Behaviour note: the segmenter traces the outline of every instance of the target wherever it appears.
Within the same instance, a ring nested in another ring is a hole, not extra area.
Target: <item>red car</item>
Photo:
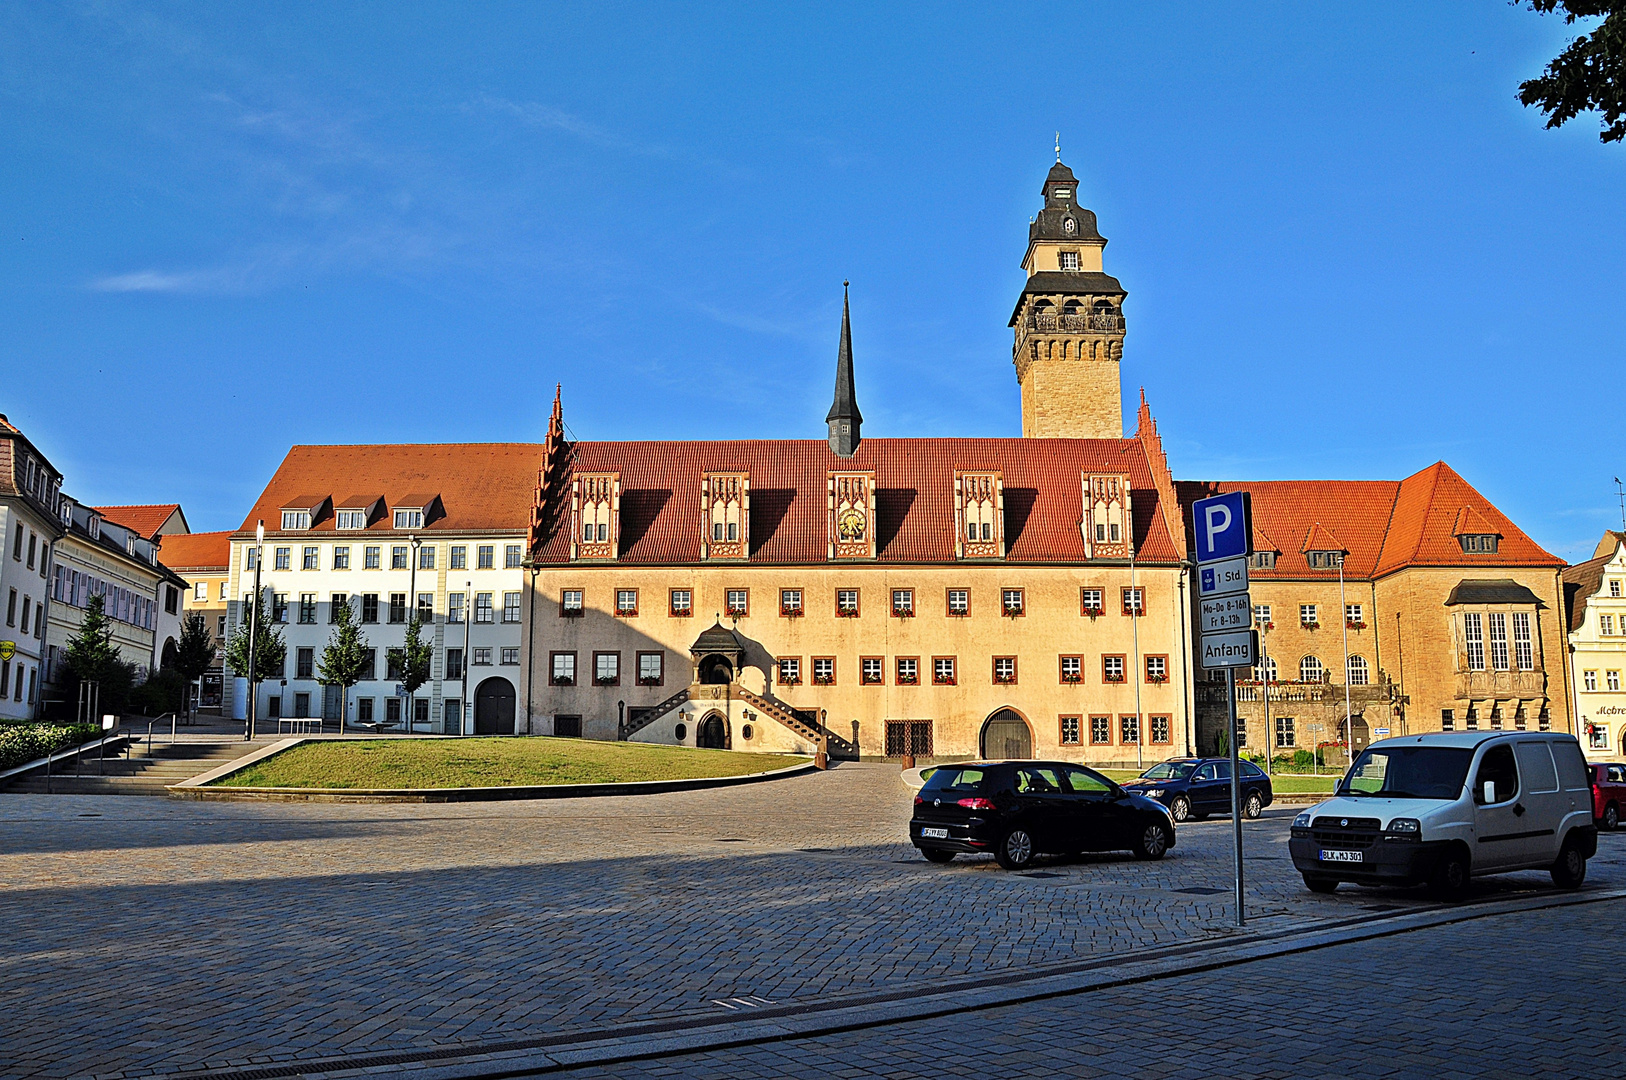
[[[1603,830],[1613,830],[1618,827],[1622,813],[1626,811],[1626,764],[1588,764],[1594,800],[1594,817]]]

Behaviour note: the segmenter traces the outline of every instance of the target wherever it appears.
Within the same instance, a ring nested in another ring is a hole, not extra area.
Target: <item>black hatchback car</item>
[[[993,853],[1005,869],[1025,868],[1038,853],[1131,850],[1137,858],[1160,859],[1175,843],[1175,826],[1168,809],[1160,803],[1132,793],[1090,769],[1063,761],[962,762],[935,768],[916,797],[910,828],[911,841],[929,861],[947,863],[958,853]]]
[[[1231,769],[1229,758],[1173,758],[1152,766],[1138,778],[1124,783],[1124,789],[1155,800],[1168,807],[1175,821],[1202,820],[1212,814],[1230,815]],[[1251,762],[1243,760],[1241,764],[1241,807],[1244,818],[1255,819],[1273,802],[1273,790],[1269,775]]]

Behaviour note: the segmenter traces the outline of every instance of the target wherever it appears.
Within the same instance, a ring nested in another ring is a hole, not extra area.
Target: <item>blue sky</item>
[[[843,278],[851,278],[858,394],[870,436],[1019,434],[1008,319],[1023,277],[1019,264],[1055,133],[1107,238],[1106,266],[1128,289],[1125,406],[1145,386],[1179,478],[1398,478],[1443,457],[1552,551],[1577,560],[1619,516],[1611,477],[1626,474],[1620,403],[1626,346],[1626,148],[1599,144],[1594,117],[1551,133],[1513,95],[1575,31],[1506,3],[1306,5],[776,6],[64,4],[0,8],[0,356],[0,407],[66,471],[68,491],[91,503],[182,501],[195,530],[235,527],[291,443],[539,440],[556,381],[578,438],[821,437],[831,391]]]

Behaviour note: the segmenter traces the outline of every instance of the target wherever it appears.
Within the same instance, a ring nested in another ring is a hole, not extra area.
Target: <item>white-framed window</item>
[[[287,547],[276,547],[274,550],[274,558],[273,569],[281,571],[285,571],[291,569],[291,548]]]
[[[1160,683],[1167,681],[1167,658],[1161,655],[1150,655],[1145,657],[1145,674],[1147,682]]]
[[[799,685],[802,679],[801,672],[801,658],[780,658],[777,663],[778,669],[778,682],[782,685]]]
[[[1345,604],[1345,612],[1346,624],[1352,627],[1357,627],[1364,624],[1364,609],[1362,604],[1357,603]]]
[[[961,589],[949,589],[947,593],[947,606],[949,614],[959,616],[967,615],[969,611],[969,591]]]
[[[381,568],[381,546],[375,545],[366,545],[364,549],[364,569],[376,570]]]
[[[1266,664],[1254,666],[1251,670],[1253,681],[1258,682],[1276,682],[1278,678],[1278,667],[1274,657],[1266,657]]]
[[[1509,663],[1506,615],[1500,612],[1492,612],[1487,615],[1489,638],[1491,669],[1495,671],[1508,671]]]
[[[1264,627],[1271,624],[1271,606],[1268,604],[1258,604],[1253,607],[1254,622],[1257,627]]]
[[[1023,589],[1002,589],[1001,593],[1002,609],[1004,613],[1009,616],[1022,615],[1025,610],[1025,599]]]
[[[409,548],[405,545],[397,545],[391,547],[391,569],[409,570]]]
[[[1613,636],[1614,632],[1614,617],[1609,614],[1601,614],[1599,618],[1600,632],[1601,636]]]
[[[1123,588],[1122,593],[1122,604],[1123,614],[1133,616],[1139,616],[1144,614],[1144,588],[1138,586],[1131,588]]]
[[[1603,724],[1586,724],[1588,736],[1588,748],[1595,750],[1608,750],[1608,736],[1607,727]]]
[[[726,591],[725,597],[727,614],[743,616],[748,615],[749,594],[747,589],[731,589]]]
[[[1331,550],[1316,550],[1307,553],[1307,561],[1310,568],[1315,569],[1335,569],[1342,565],[1343,559],[1343,552]]]
[[[367,514],[365,510],[338,510],[336,514],[335,527],[339,530],[361,530],[367,527]]]
[[[933,660],[934,683],[941,685],[954,685],[956,681],[956,663],[954,657],[938,657]]]
[[[1300,604],[1300,613],[1301,625],[1308,627],[1318,625],[1318,606],[1315,604]]]
[[[1058,266],[1061,271],[1078,271],[1080,263],[1078,251],[1059,251],[1058,256]]]
[[[398,530],[423,528],[424,518],[423,509],[411,509],[395,509],[393,517],[393,527]]]
[[[505,548],[505,558],[504,567],[508,569],[520,568],[522,561],[522,544],[507,544]]]
[[[1367,662],[1363,656],[1356,654],[1348,656],[1346,677],[1348,684],[1352,686],[1364,686],[1369,684],[1369,670]]]
[[[1588,670],[1583,672],[1583,688],[1587,691],[1596,691],[1598,687],[1597,671],[1593,670]]]
[[[603,684],[616,682],[619,678],[619,653],[596,653],[594,659],[594,677],[596,682]]]
[[[219,583],[218,598],[221,601],[226,601],[228,594],[228,581],[222,581]]]
[[[1530,671],[1534,669],[1530,617],[1529,613],[1517,612],[1513,614],[1514,658],[1518,671]]]
[[[1496,553],[1498,548],[1498,537],[1494,534],[1466,534],[1459,537],[1460,549],[1465,553]]]
[[[1070,655],[1060,657],[1060,676],[1062,681],[1068,683],[1078,683],[1082,681],[1082,656]]]
[[[1012,657],[996,657],[993,662],[993,670],[994,682],[1002,684],[1009,684],[1016,682],[1017,672],[1016,658]]]
[[[835,676],[835,663],[833,658],[814,658],[812,662],[812,668],[814,683],[821,685],[833,685]]]
[[[1276,561],[1276,552],[1272,550],[1256,550],[1249,558],[1250,567],[1258,569],[1273,569]]]
[[[1120,715],[1120,727],[1121,743],[1126,744],[1134,744],[1139,742],[1140,733],[1139,726],[1139,717],[1132,714]]]
[[[475,624],[490,624],[494,622],[493,598],[493,592],[475,592],[474,620]]]
[[[838,614],[855,617],[859,612],[859,589],[838,589],[836,596]]]
[[[803,611],[803,591],[799,589],[781,589],[781,611],[783,615],[790,616],[800,615]]]
[[[1064,715],[1059,718],[1059,740],[1062,745],[1076,745],[1080,743],[1080,735],[1081,717],[1073,715]]]
[[[906,617],[914,614],[913,589],[893,589],[892,594],[892,603],[894,616]]]
[[[1619,579],[1610,579],[1609,584],[1609,594],[1611,597],[1618,598],[1622,596],[1622,581]]]
[[[561,591],[561,611],[566,614],[579,614],[583,611],[584,603],[583,591],[579,589],[566,589]]]
[[[477,569],[494,569],[495,545],[478,545],[476,553],[477,559]]]
[[[449,568],[453,570],[467,570],[467,549],[465,545],[455,545],[449,548]]]
[[[447,623],[461,624],[464,620],[465,593],[455,592],[447,594]]]
[[[638,615],[638,593],[636,589],[617,589],[616,594],[616,610],[618,615],[626,617]]]
[[[311,526],[311,515],[309,511],[289,510],[283,510],[281,514],[281,530],[286,531],[298,531],[309,530]]]
[[[918,659],[914,657],[899,657],[896,661],[895,669],[896,681],[899,685],[917,685],[919,677]]]
[[[307,545],[302,548],[302,570],[319,570],[319,547],[315,545]]]
[[[205,582],[197,582],[194,586],[194,602],[203,602],[208,600],[208,584]]]
[[[692,615],[692,591],[687,589],[672,589],[669,594],[669,606],[670,614],[675,617],[686,617]]]
[[[1483,622],[1481,614],[1472,612],[1464,614],[1464,633],[1467,668],[1472,671],[1485,671],[1485,660],[1483,638]]]
[[[1300,668],[1300,679],[1304,682],[1323,682],[1325,675],[1325,670],[1320,660],[1315,655],[1307,655],[1301,659]]]
[[[576,657],[574,653],[555,653],[552,658],[552,679],[556,684],[567,685],[573,685],[575,677]]]
[[[884,681],[884,662],[882,658],[876,657],[866,657],[861,659],[860,673],[861,677],[861,683],[865,685],[881,685]]]
[[[1125,658],[1120,655],[1109,655],[1103,657],[1103,680],[1108,683],[1122,683],[1125,678]]]
[[[1606,687],[1609,691],[1618,692],[1621,688],[1621,672],[1618,670],[1610,670],[1606,672]]]
[[[503,613],[502,622],[507,623],[517,623],[521,621],[521,613],[520,609],[521,591],[504,591],[503,596]]]
[[[436,566],[436,548],[432,545],[425,545],[419,548],[418,557],[418,570],[433,570]]]
[[[1081,607],[1084,614],[1100,614],[1104,609],[1104,593],[1103,589],[1086,587],[1081,590]]]

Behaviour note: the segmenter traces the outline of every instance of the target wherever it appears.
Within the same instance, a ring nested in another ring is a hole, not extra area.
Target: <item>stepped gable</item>
[[[1081,473],[1118,473],[1130,475],[1138,561],[1167,564],[1179,560],[1178,548],[1164,523],[1163,508],[1143,445],[1135,439],[865,439],[850,458],[838,457],[823,440],[758,440],[690,442],[581,442],[573,444],[575,470],[621,473],[621,564],[662,565],[700,561],[700,483],[706,472],[749,472],[751,563],[828,565],[826,486],[830,470],[875,470],[877,495],[877,562],[955,564],[954,473],[958,470],[999,470],[1003,477],[1009,563],[1062,564],[1083,562]],[[569,560],[569,538],[557,529],[541,546],[537,561],[565,565]]]
[[[329,506],[308,530],[289,535],[335,537],[394,532],[391,509],[414,493],[431,492],[440,495],[438,514],[415,532],[431,535],[437,532],[524,532],[531,521],[538,462],[544,447],[535,443],[440,444],[295,446],[290,450],[234,536],[253,536],[256,522],[264,519],[268,533],[279,531],[282,508],[311,492],[329,496]],[[357,490],[384,496],[386,510],[364,530],[336,532],[332,503]]]
[[[1468,566],[1489,563],[1500,566],[1533,566],[1564,567],[1564,561],[1544,550],[1442,460],[1402,481],[1396,498],[1393,515],[1376,572],[1382,574],[1408,566]],[[1463,553],[1455,528],[1464,508],[1473,509],[1500,539],[1495,556],[1474,556]]]
[[[230,563],[230,540],[232,533],[228,531],[166,535],[160,538],[159,559],[162,564],[173,570],[196,570],[211,569],[226,570]]]

